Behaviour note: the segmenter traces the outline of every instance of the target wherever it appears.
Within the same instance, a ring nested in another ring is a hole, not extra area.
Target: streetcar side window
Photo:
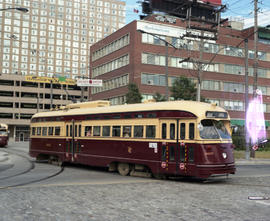
[[[68,138],[69,125],[66,125],[66,135]]]
[[[41,135],[41,127],[38,127],[37,130],[37,135]]]
[[[77,132],[78,128],[78,127],[79,126],[75,125],[75,131],[74,129],[75,135],[76,138],[78,134]]]
[[[156,127],[153,125],[149,125],[147,126],[146,127],[146,138],[155,138],[156,136]]]
[[[42,127],[42,136],[47,136],[47,127]]]
[[[120,137],[121,133],[121,126],[113,126],[112,129],[112,136],[115,137]]]
[[[32,127],[32,135],[35,135],[36,129],[35,127]]]
[[[125,138],[131,137],[131,126],[123,126],[123,137],[127,137]]]
[[[164,123],[162,125],[162,139],[167,139],[167,125],[168,124]]]
[[[142,138],[143,136],[143,126],[134,126],[134,137],[137,138]]]
[[[86,126],[85,129],[85,136],[92,136],[92,126]]]
[[[60,127],[55,127],[55,134],[56,136],[60,136],[60,131],[61,131]]]
[[[73,126],[71,124],[69,128],[70,130],[69,136],[72,137],[73,135]]]
[[[54,127],[49,127],[48,135],[53,135]]]
[[[78,130],[78,136],[81,137],[81,125],[79,125]]]
[[[93,129],[93,136],[100,136],[101,128],[100,126],[94,126]]]
[[[192,140],[194,139],[194,131],[195,127],[194,129],[194,123],[190,123],[189,126],[189,139]]]
[[[180,139],[183,140],[185,139],[185,135],[186,131],[185,127],[185,123],[181,123],[180,126]]]
[[[175,125],[176,124],[172,123],[170,125],[170,139],[175,139]]]
[[[102,131],[102,136],[107,137],[111,136],[110,135],[110,126],[103,126]]]

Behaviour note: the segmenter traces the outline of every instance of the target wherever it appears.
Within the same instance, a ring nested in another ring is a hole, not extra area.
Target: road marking
[[[137,181],[131,180],[113,181],[105,181],[87,182],[81,182],[63,183],[47,184],[33,185],[29,185],[13,187],[8,187],[8,188],[0,186],[0,189],[4,189],[19,188],[26,188],[43,187],[58,187],[73,186],[77,186],[94,185],[103,185],[116,184],[120,184],[145,183],[152,183],[163,182],[160,180],[156,180],[152,179],[154,180],[135,180]]]
[[[260,201],[254,201],[257,203],[265,205],[270,206],[270,202]]]

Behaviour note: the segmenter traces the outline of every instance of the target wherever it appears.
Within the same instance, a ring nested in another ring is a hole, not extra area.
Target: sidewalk
[[[254,158],[250,158],[249,160],[243,159],[236,159],[235,162],[236,165],[270,165],[270,159],[266,159]]]

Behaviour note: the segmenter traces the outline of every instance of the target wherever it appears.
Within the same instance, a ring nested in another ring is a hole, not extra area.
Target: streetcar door
[[[75,124],[73,119],[71,123],[70,122],[66,123],[66,140],[65,157],[66,161],[72,161],[73,163],[74,159],[74,128]]]
[[[75,124],[74,122],[73,135],[73,155],[74,161],[79,161],[79,158],[81,150],[81,144],[80,140],[82,132],[81,122],[76,122]]]
[[[160,124],[161,132],[161,137],[162,141],[160,155],[161,159],[160,170],[161,173],[176,174],[177,172],[177,160],[178,132],[178,120],[161,120]]]
[[[194,162],[194,158],[195,132],[196,128],[195,127],[195,121],[180,120],[179,123],[179,147],[178,164],[179,172],[182,174],[190,175],[195,168]]]

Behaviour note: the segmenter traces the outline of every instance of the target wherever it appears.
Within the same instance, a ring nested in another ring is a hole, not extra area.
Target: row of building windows
[[[245,75],[245,71],[244,66],[229,64],[219,64],[215,63],[217,64],[207,64],[203,66],[203,71],[217,72],[230,74],[241,75]],[[166,65],[165,60],[166,60],[166,56],[161,55],[157,54],[146,53],[142,53],[142,63],[145,64],[164,66]],[[168,66],[171,67],[181,68],[188,69],[193,69],[197,70],[197,66],[199,65],[192,62],[182,62],[183,60],[182,58],[176,57],[170,57],[169,55],[168,60]],[[258,68],[258,76],[262,78],[270,78],[270,70],[261,68]],[[248,72],[249,70],[249,76],[253,76],[253,68],[249,66]]]
[[[65,12],[68,14],[74,12],[74,14],[80,15],[77,11],[85,11],[85,14],[88,10],[92,11],[96,11],[101,12],[107,10],[111,10],[115,12],[111,14],[116,14],[117,11],[125,11],[125,5],[121,4],[116,4],[117,2],[113,3],[109,2],[99,1],[96,3],[94,0],[91,4],[90,1],[86,2],[76,2],[72,1],[70,2],[62,0],[52,0],[45,2],[38,3],[26,0],[22,1],[18,0],[14,3],[23,5],[29,7],[31,6],[33,11],[34,10],[38,9],[42,10],[42,13],[47,13],[46,9],[48,9],[51,11],[57,11],[60,13]],[[5,7],[13,7],[12,3],[8,0],[5,1],[6,4]]]
[[[119,49],[128,45],[130,41],[129,34],[128,34],[118,39],[94,52],[93,53],[92,57],[92,61],[94,61],[111,53]]]
[[[92,73],[92,78],[94,78],[98,76],[102,75],[106,73],[117,69],[127,65],[129,64],[129,54],[127,54],[125,55],[120,57],[105,64],[99,66],[95,68],[93,68]]]
[[[12,86],[21,87],[25,87],[38,88],[36,87],[43,88],[51,88],[51,85],[48,83],[41,83],[26,81],[22,81],[6,80],[0,79],[0,85],[3,86]],[[58,84],[52,83],[53,89],[63,89],[80,91],[82,89],[76,85],[70,85]]]
[[[118,97],[113,97],[106,99],[109,100],[111,105],[119,105],[127,103],[126,102],[126,96],[116,96]]]
[[[27,120],[32,119],[30,118],[34,115],[33,114],[25,113],[8,113],[0,112],[0,119],[25,119]]]
[[[225,82],[221,81],[209,80],[203,80],[202,83],[202,89],[205,90],[211,90],[228,92],[237,93],[245,93],[245,85],[241,83]],[[141,76],[141,84],[159,86],[166,86],[166,76],[161,74],[156,74],[142,73]],[[259,88],[261,90],[263,95],[267,95],[270,96],[270,87],[264,86],[258,86],[258,90]],[[177,77],[170,76],[168,79],[168,86],[172,86]],[[253,86],[249,84],[249,93],[252,94],[253,92]],[[196,79],[190,79],[195,82],[196,82]]]
[[[129,74],[127,74],[125,75],[108,80],[104,80],[103,82],[103,86],[101,87],[92,87],[91,89],[91,93],[94,94],[117,88],[128,85],[129,83]]]
[[[178,38],[165,36],[157,35],[154,36],[149,34],[143,33],[142,36],[142,42],[145,43],[164,46],[166,41],[174,46],[175,47],[179,49],[194,50],[199,50],[199,45],[200,43],[198,41],[186,40]],[[244,49],[231,46],[215,44],[213,43],[204,43],[204,52],[217,54],[216,53],[230,56],[243,57],[245,56]],[[258,52],[258,59],[261,60],[266,61],[270,61],[270,54],[265,52]],[[248,52],[248,56],[250,59],[254,59],[254,51],[250,50]],[[165,40],[165,41],[159,40],[161,39]]]
[[[64,5],[76,8],[78,8],[81,6],[85,5],[86,8],[87,4],[91,5],[103,6],[104,4],[104,7],[110,7],[110,6],[115,9],[118,7],[120,9],[124,9],[124,5],[115,4],[118,2],[113,3],[105,1],[95,0],[72,0],[47,0],[47,2],[45,1],[40,2],[36,1],[24,0],[14,0],[14,4],[15,3],[18,4],[22,4],[25,6],[31,6],[34,8],[43,7],[41,8],[46,8],[50,6],[54,5],[54,7],[59,6],[64,6]],[[13,1],[11,0],[6,0],[5,2],[6,4],[10,3],[10,5]],[[49,6],[48,4],[49,2],[50,4]]]

